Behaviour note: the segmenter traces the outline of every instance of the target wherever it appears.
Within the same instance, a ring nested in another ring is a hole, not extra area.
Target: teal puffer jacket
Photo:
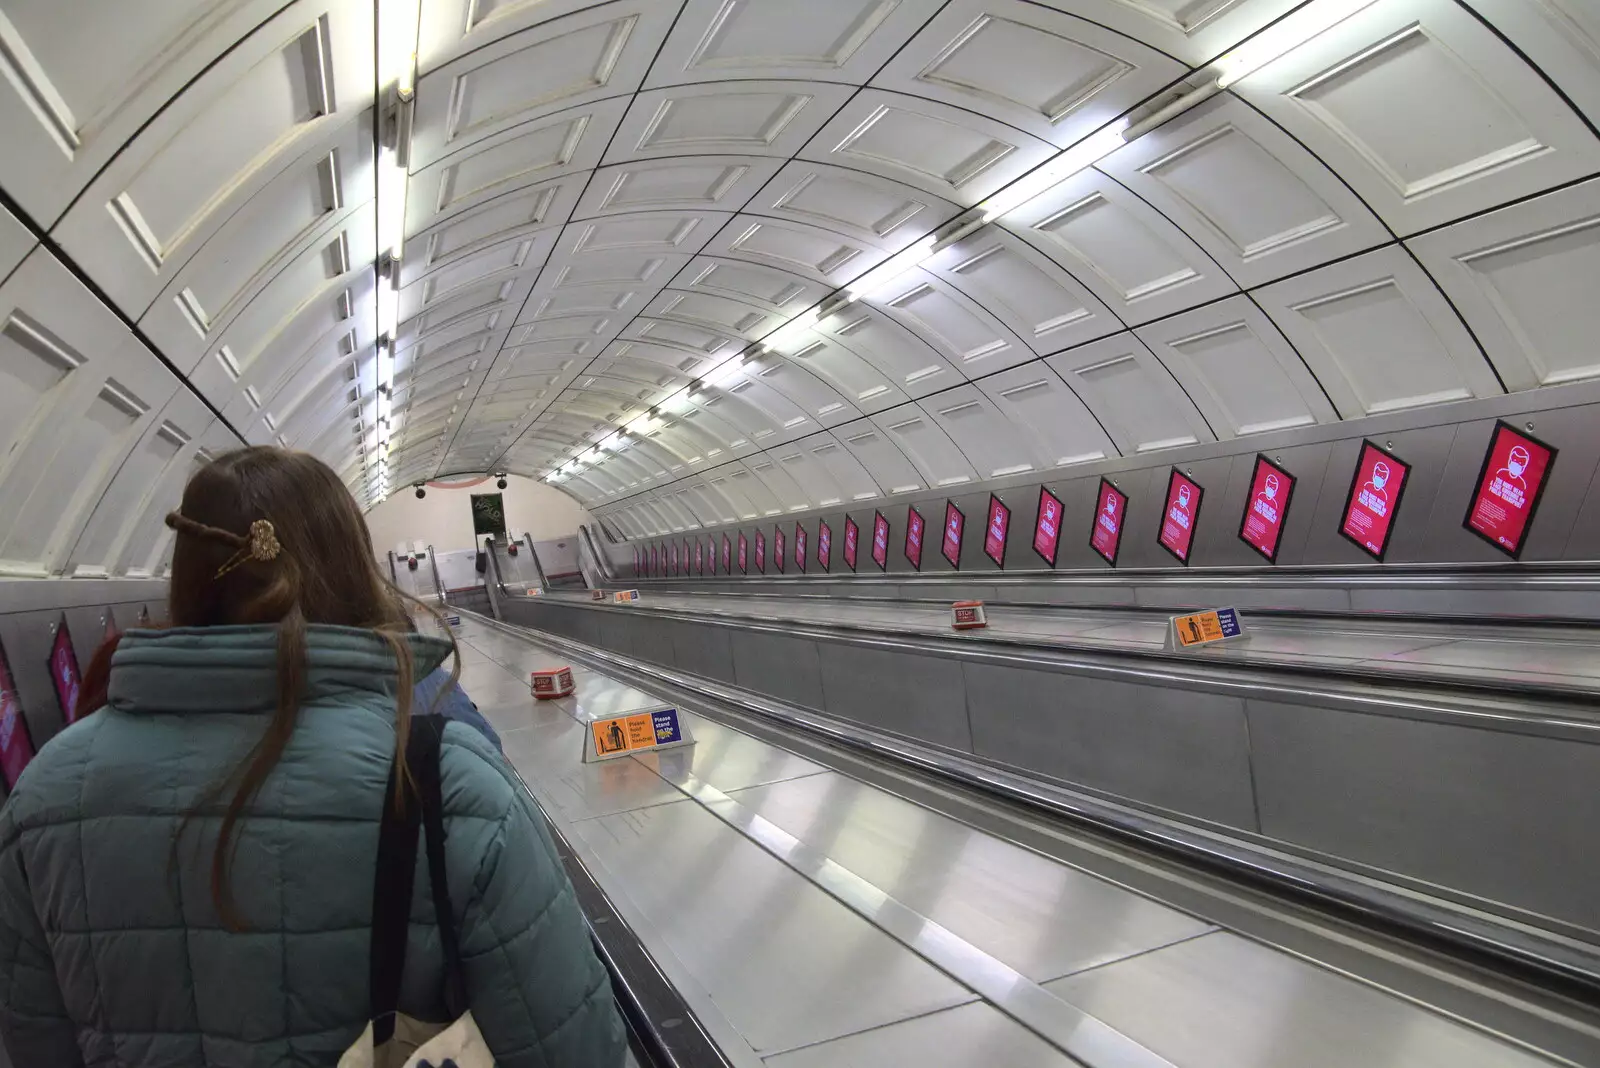
[[[364,630],[313,626],[308,639],[308,692],[291,743],[244,824],[232,870],[233,894],[249,930],[227,932],[213,908],[208,881],[217,818],[196,819],[181,840],[177,866],[168,863],[180,819],[248,753],[275,705],[275,630],[269,626],[127,632],[113,661],[109,706],[53,738],[29,767],[0,815],[0,1031],[17,1068],[333,1065],[364,1028],[368,1007],[368,949],[378,825],[394,746],[395,672],[383,640]],[[614,1068],[622,1062],[625,1040],[607,981],[542,818],[499,754],[470,726],[448,725],[441,757],[450,886],[465,960],[470,1007],[502,1068]],[[421,1019],[443,1019],[441,956],[425,865],[419,862],[401,1010]],[[450,646],[438,638],[411,636],[419,676],[441,664]]]

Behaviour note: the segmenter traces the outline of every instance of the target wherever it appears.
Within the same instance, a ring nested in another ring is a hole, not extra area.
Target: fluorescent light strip
[[[380,152],[377,176],[378,241],[380,254],[387,252],[397,261],[401,259],[405,234],[405,218],[408,177],[406,169],[400,163],[394,149],[384,147]]]
[[[1215,65],[1219,70],[1218,85],[1226,88],[1247,77],[1371,5],[1376,0],[1312,0],[1224,55]]]
[[[928,234],[910,247],[893,256],[848,285],[846,292],[848,300],[855,301],[880,291],[925,261],[933,254],[937,240],[936,234]]]
[[[990,222],[1019,208],[1092,166],[1111,153],[1127,144],[1122,135],[1129,125],[1125,118],[1102,128],[991,196],[979,205],[984,223]]]

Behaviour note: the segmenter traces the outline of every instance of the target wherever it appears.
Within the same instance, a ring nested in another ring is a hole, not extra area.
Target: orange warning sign
[[[592,725],[597,755],[604,756],[635,750],[652,748],[658,743],[652,713],[647,712],[623,718],[597,722]]]

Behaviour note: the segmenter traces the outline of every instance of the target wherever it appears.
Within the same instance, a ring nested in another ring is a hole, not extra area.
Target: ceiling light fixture
[[[381,270],[378,291],[379,334],[393,337],[398,327],[398,286],[405,234],[406,202],[415,106],[416,56],[420,15],[420,0],[379,0],[377,7],[378,36],[377,71],[380,88],[380,144],[376,175],[377,247],[381,265],[387,259],[388,273]]]
[[[938,235],[930,233],[849,284],[846,291],[848,301],[855,301],[876,293],[918,266],[934,253]]]
[[[384,276],[385,272],[380,269],[377,287],[378,332],[380,337],[380,343],[387,342],[391,344],[398,330],[399,316],[399,296],[396,286],[398,270],[398,261],[386,255],[385,260],[388,266],[389,277]]]
[[[1312,0],[1270,25],[1223,56],[1215,65],[1219,72],[1217,83],[1220,88],[1227,88],[1371,5],[1376,0]]]
[[[1022,206],[1092,166],[1127,142],[1123,135],[1129,124],[1124,117],[1102,128],[991,196],[980,204],[983,222],[990,222]]]
[[[707,386],[721,388],[735,379],[745,369],[745,361],[737,357],[723,363],[706,374],[702,380]],[[677,401],[676,396],[668,402]]]

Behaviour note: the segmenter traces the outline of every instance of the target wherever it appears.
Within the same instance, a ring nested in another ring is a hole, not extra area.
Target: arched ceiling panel
[[[1385,0],[1367,7],[1238,85],[1237,92],[1294,135],[1338,172],[1401,237],[1593,173],[1600,164],[1600,140],[1531,66],[1510,60],[1505,44],[1456,0]]]
[[[1200,245],[1138,195],[1101,170],[1089,169],[1059,184],[1009,216],[1004,224],[1088,287],[1101,302],[1129,326],[1147,322],[1236,292],[1238,287]]]
[[[1600,333],[1600,307],[1592,298],[1592,281],[1600,275],[1600,181],[1591,181],[1447,227],[1407,243],[1465,319],[1508,388],[1518,390],[1600,376],[1600,358],[1593,341]]]
[[[655,495],[655,518],[634,513],[634,530],[746,517],[1593,378],[1596,314],[1583,284],[1600,272],[1600,17],[1579,0],[1242,0],[1214,5],[1165,0],[417,0],[150,0],[137,4],[10,3],[0,24],[0,259],[2,403],[61,409],[86,470],[126,471],[93,484],[106,501],[60,502],[29,545],[0,541],[4,568],[94,574],[159,569],[166,541],[140,523],[202,453],[242,439],[314,448],[370,503],[433,475],[505,468],[551,479],[610,511]],[[58,456],[29,414],[11,454]],[[38,511],[13,462],[0,495]]]
[[[1039,251],[1001,227],[986,227],[935,256],[924,267],[994,316],[1036,354],[1043,355],[1126,329],[1087,287]]]
[[[1097,166],[1177,224],[1238,284],[1247,288],[1384,243],[1390,235],[1374,214],[1338,177],[1279,127],[1239,99],[1217,97],[1107,157]]]
[[[1182,64],[1139,41],[1086,20],[1025,0],[951,0],[913,40],[882,68],[871,84],[876,87],[937,101],[994,118],[1061,148],[1074,144],[1188,72]]]
[[[1087,404],[1123,455],[1187,446],[1216,439],[1206,419],[1166,367],[1135,334],[1124,333],[1049,357],[1045,362],[1075,395]],[[1054,417],[1056,391],[1048,375],[1020,382],[1007,399],[1014,403],[1020,416],[1031,425],[1048,424]]]

